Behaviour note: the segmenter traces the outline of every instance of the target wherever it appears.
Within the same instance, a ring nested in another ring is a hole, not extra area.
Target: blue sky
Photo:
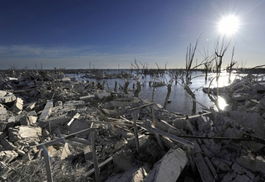
[[[264,63],[265,50],[265,16],[264,12],[265,6],[264,0],[190,0],[181,1],[173,0],[62,0],[16,0],[0,0],[0,68],[4,69],[13,66],[17,68],[35,68],[41,65],[45,68],[88,68],[90,63],[97,68],[117,68],[118,64],[122,68],[130,67],[130,63],[136,59],[154,68],[156,62],[163,67],[166,63],[169,68],[185,66],[185,52],[188,44],[195,41],[199,37],[199,49],[196,59],[201,60],[203,50],[207,50],[212,53],[219,35],[216,29],[216,23],[221,16],[228,14],[235,14],[239,16],[242,23],[239,31],[232,39],[232,43],[236,48],[235,57],[239,65],[252,66]],[[230,60],[228,52],[226,60]]]

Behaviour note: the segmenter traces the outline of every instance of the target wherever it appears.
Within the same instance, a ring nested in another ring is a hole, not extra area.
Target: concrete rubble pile
[[[81,82],[68,77],[60,72],[39,71],[23,72],[2,74],[0,81],[0,170],[1,181],[106,181],[110,182],[123,181],[141,182],[162,181],[170,182],[181,181],[200,181],[204,182],[221,181],[239,182],[244,181],[265,181],[265,134],[264,129],[265,91],[263,82],[255,82],[248,77],[236,82],[225,88],[220,89],[220,93],[230,102],[230,108],[226,111],[217,112],[212,109],[192,116],[188,116],[167,111],[160,105],[135,97],[131,94],[104,90],[96,84],[88,82]],[[210,89],[211,94],[216,94],[215,89]],[[240,94],[241,99],[235,95]]]

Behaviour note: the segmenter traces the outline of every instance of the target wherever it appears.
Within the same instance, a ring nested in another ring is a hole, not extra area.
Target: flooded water
[[[215,86],[221,87],[226,86],[230,84],[234,79],[238,78],[243,75],[238,75],[233,72],[230,78],[230,83],[229,80],[229,74],[223,71],[220,75],[218,83],[217,83],[215,78],[216,74],[211,72],[208,76],[207,83],[205,80],[205,75],[201,72],[192,72],[192,82],[190,86],[191,90],[196,94],[196,101],[201,104],[197,104],[197,112],[203,110],[204,106],[207,108],[211,107],[215,107],[213,103],[210,100],[207,94],[205,94],[202,90],[203,87],[217,87]],[[181,85],[181,80],[177,80],[177,82],[173,80],[171,93],[169,99],[171,103],[168,103],[166,108],[170,111],[185,114],[191,114],[192,108],[192,99],[189,94],[185,91],[182,84]],[[137,80],[141,80],[142,86],[140,96],[143,100],[144,99],[151,101],[152,97],[153,87],[149,87],[149,81],[153,81],[155,79],[149,75],[145,76],[139,76],[138,74],[137,79],[128,79],[130,83],[129,88],[132,92],[133,88],[133,84],[136,84]],[[123,86],[126,80],[124,79],[107,79],[99,80],[88,78],[83,78],[84,74],[70,74],[67,76],[73,77],[81,81],[92,81],[101,83],[105,82],[105,89],[114,90],[116,80],[119,85]],[[154,102],[155,102],[163,106],[167,93],[167,86],[163,86],[155,88],[154,97]],[[162,76],[164,77],[160,77],[155,81],[162,81],[166,83],[172,78],[167,73]],[[227,104],[225,100],[219,96],[218,100],[220,109],[224,109]]]

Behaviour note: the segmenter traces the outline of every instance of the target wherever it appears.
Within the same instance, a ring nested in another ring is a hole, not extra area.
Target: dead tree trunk
[[[196,114],[196,96],[195,95],[192,91],[188,85],[185,85],[185,89],[187,92],[192,98],[192,114]]]
[[[126,81],[124,85],[124,89],[123,87],[124,91],[125,92],[123,93],[128,94],[128,91],[129,81]]]
[[[136,97],[139,97],[139,95],[141,91],[141,85],[139,81],[137,81],[137,83],[136,87],[137,87],[134,93],[135,98]]]
[[[168,84],[167,87],[167,94],[164,102],[164,106],[163,106],[165,109],[168,102],[168,100],[170,96],[171,92],[172,84]]]

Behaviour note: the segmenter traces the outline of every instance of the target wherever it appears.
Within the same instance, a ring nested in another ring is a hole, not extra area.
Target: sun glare
[[[240,25],[240,21],[238,16],[234,15],[226,15],[228,16],[223,16],[219,21],[217,25],[218,32],[223,35],[227,36],[231,36],[238,32]]]

